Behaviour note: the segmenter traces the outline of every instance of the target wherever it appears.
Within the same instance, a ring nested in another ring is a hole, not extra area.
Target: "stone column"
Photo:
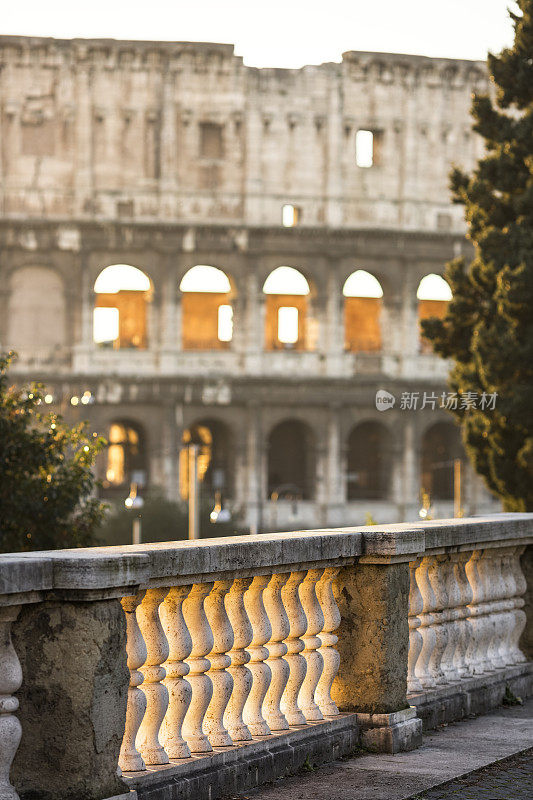
[[[327,437],[327,471],[326,480],[328,495],[326,518],[325,522],[327,526],[333,526],[341,523],[342,510],[345,503],[343,465],[340,435],[340,408],[333,404],[328,410]]]
[[[341,616],[341,623],[336,633],[339,639],[337,646],[340,656],[340,668],[332,687],[332,697],[340,711],[356,711],[363,731],[362,743],[371,749],[392,753],[417,747],[421,742],[422,722],[416,718],[416,710],[407,705],[407,678],[409,639],[408,612],[410,580],[409,562],[413,557],[413,551],[423,550],[423,532],[381,533],[377,532],[365,534],[364,554],[356,564],[344,567],[335,580],[334,591]]]
[[[161,188],[160,215],[166,219],[176,217],[176,204],[175,197],[177,169],[176,163],[177,153],[177,132],[176,128],[177,116],[177,109],[175,101],[175,84],[176,74],[167,62],[165,72],[162,79],[163,84],[162,88],[161,121],[161,173],[160,184]]]
[[[21,664],[24,678],[18,694],[20,709],[18,714],[22,727],[22,741],[12,767],[12,782],[22,796],[45,797],[49,800],[62,800],[66,797],[82,797],[86,800],[95,800],[125,793],[128,789],[117,776],[117,765],[125,724],[129,675],[126,652],[126,621],[118,598],[90,602],[71,602],[64,600],[52,600],[22,607],[17,620],[13,625],[13,643]]]
[[[79,52],[80,59],[76,66],[76,86],[77,110],[75,126],[75,162],[74,166],[75,184],[74,189],[75,201],[74,215],[83,216],[88,213],[93,213],[94,191],[93,158],[93,146],[92,142],[93,130],[91,79],[90,66],[86,63],[80,63],[86,54]]]
[[[256,274],[248,274],[246,286],[246,310],[243,321],[247,332],[246,351],[246,369],[248,373],[257,374],[261,371],[262,353],[264,349],[265,331],[265,303],[261,285]]]
[[[403,424],[402,439],[402,445],[394,447],[394,460],[392,490],[392,495],[397,509],[398,521],[403,521],[417,508],[419,501],[418,469],[416,456],[415,441],[414,416],[413,412],[404,412],[400,418]]]
[[[173,259],[169,259],[166,266],[166,275],[162,292],[161,307],[162,305],[160,340],[161,347],[160,356],[160,368],[163,373],[175,372],[177,354],[181,348],[181,296],[174,268]]]
[[[317,438],[315,448],[315,463],[314,486],[314,493],[316,520],[319,525],[326,526],[326,520],[327,508],[329,500],[328,489],[328,441]]]
[[[329,264],[327,290],[327,311],[324,341],[326,353],[326,369],[328,376],[342,374],[345,336],[344,331],[344,299],[336,261]]]
[[[92,355],[95,350],[95,346],[93,340],[93,319],[95,295],[87,257],[82,254],[81,259],[81,315],[80,338],[74,341],[72,348],[73,358],[73,367],[75,372],[83,372],[89,369]]]

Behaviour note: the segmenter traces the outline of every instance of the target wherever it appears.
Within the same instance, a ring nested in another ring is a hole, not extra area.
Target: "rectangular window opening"
[[[214,123],[206,123],[200,123],[200,156],[205,158],[218,159],[223,158],[223,129],[222,125]]]
[[[218,339],[222,342],[229,342],[232,340],[233,332],[233,310],[231,305],[223,304],[218,307]]]
[[[282,208],[282,223],[284,227],[293,227],[299,224],[301,217],[301,209],[298,207],[291,204],[285,204]]]
[[[382,164],[382,157],[384,134],[383,130],[373,130],[361,129],[356,132],[355,149],[355,158],[357,166],[363,168],[370,168],[374,166],[378,166]]]
[[[282,307],[284,306],[278,308],[278,338],[281,343],[286,344],[296,344],[298,341],[298,309],[295,307]]]
[[[118,308],[110,307],[100,307],[94,309],[93,318],[93,339],[96,344],[110,344],[119,338],[119,312]]]
[[[356,154],[356,163],[358,167],[365,168],[370,168],[375,164],[374,143],[374,135],[373,131],[361,129],[357,131],[355,144]]]

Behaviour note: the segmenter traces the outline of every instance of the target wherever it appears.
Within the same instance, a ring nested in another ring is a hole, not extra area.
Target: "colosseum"
[[[380,522],[417,519],[424,491],[440,517],[453,512],[453,463],[463,455],[457,429],[442,406],[448,365],[434,356],[419,337],[419,318],[443,314],[451,294],[441,276],[447,259],[470,251],[461,210],[449,201],[448,176],[452,162],[470,169],[483,150],[469,119],[472,92],[489,88],[485,63],[369,52],[345,52],[341,61],[296,69],[261,69],[245,66],[229,44],[4,37],[0,38],[0,345],[18,351],[17,378],[46,381],[48,406],[72,421],[85,419],[109,441],[98,468],[104,496],[122,502],[134,481],[146,491],[159,486],[169,498],[187,497],[187,444],[199,444],[199,474],[204,500],[222,502],[240,528],[261,531],[360,524],[368,513]],[[462,504],[470,514],[496,506],[465,463]],[[382,411],[375,402],[378,389],[394,395],[395,404]]]

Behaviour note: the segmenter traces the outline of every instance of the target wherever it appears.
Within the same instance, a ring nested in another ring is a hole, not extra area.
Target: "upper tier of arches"
[[[183,350],[229,350],[236,336],[246,337],[245,326],[258,323],[254,315],[260,315],[264,350],[317,350],[326,329],[318,320],[325,315],[324,292],[307,272],[298,266],[282,265],[275,267],[262,277],[255,291],[253,318],[249,309],[249,282],[237,282],[224,267],[196,263],[175,280],[173,311],[162,314],[153,312],[152,303],[157,291],[163,291],[141,265],[111,264],[98,271],[93,284],[92,338],[96,345],[113,349],[146,349],[152,346],[165,325],[175,325],[175,343],[179,339]],[[67,294],[62,276],[52,268],[40,266],[21,267],[11,274],[8,289],[6,344],[24,354],[66,345],[66,322],[69,312]],[[378,275],[358,267],[338,283],[336,304],[343,321],[345,351],[359,353],[382,351],[385,339],[384,319],[388,300],[387,286]],[[421,278],[414,292],[419,319],[444,316],[452,296],[448,283],[436,273],[429,273]],[[429,350],[428,344],[420,340],[420,349]]]

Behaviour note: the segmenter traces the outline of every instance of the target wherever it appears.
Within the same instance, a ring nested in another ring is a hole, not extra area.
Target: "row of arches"
[[[285,419],[271,429],[266,440],[266,500],[313,500],[316,495],[317,442],[313,428],[299,419]],[[355,425],[348,435],[345,451],[346,500],[350,501],[365,500],[385,500],[390,498],[394,449],[392,432],[380,422],[369,421]],[[205,418],[184,430],[180,458],[180,492],[183,500],[187,498],[188,474],[187,444],[199,445],[198,472],[205,496],[212,497],[218,492],[231,499],[235,493],[235,449],[230,428],[219,419]],[[148,453],[144,434],[140,426],[130,421],[120,420],[109,426],[104,483],[107,490],[124,492],[132,482],[146,484],[148,472]],[[457,428],[449,422],[438,422],[427,429],[422,436],[420,451],[420,487],[436,500],[453,500],[453,461],[463,455]]]
[[[147,275],[137,268],[127,265],[111,265],[102,271],[95,282],[94,339],[97,343],[117,347],[147,347],[146,307],[151,298],[152,284]],[[233,301],[236,292],[227,273],[211,265],[195,265],[185,275],[179,285],[182,296],[182,345],[185,350],[211,350],[228,348],[233,337]],[[292,266],[279,266],[268,275],[262,287],[265,298],[265,346],[266,350],[287,349],[311,349],[308,325],[312,287],[302,272]],[[382,350],[380,321],[383,290],[377,278],[365,270],[357,269],[348,276],[342,288],[344,311],[345,349],[354,352],[370,352]],[[419,317],[444,316],[451,294],[449,286],[441,276],[430,274],[421,279],[418,289]]]
[[[66,344],[66,324],[67,312],[62,280],[56,271],[42,267],[23,267],[13,273],[9,290],[7,344],[23,354],[53,349]],[[149,345],[149,308],[153,295],[153,283],[145,271],[130,265],[118,264],[103,268],[94,285],[93,338],[97,345],[114,349],[146,349]],[[224,271],[210,265],[196,265],[185,274],[180,283],[181,299],[181,341],[183,350],[218,350],[230,348],[233,338],[233,312],[237,293],[234,283]],[[317,328],[311,324],[314,288],[302,272],[294,267],[280,265],[269,274],[262,287],[264,298],[264,346],[266,350],[291,349],[299,350],[314,349]],[[342,288],[344,311],[344,347],[353,352],[376,352],[382,348],[381,325],[383,290],[377,278],[365,270],[356,269],[346,280]],[[417,292],[419,317],[444,316],[451,295],[448,284],[437,274],[428,274],[421,280]]]

